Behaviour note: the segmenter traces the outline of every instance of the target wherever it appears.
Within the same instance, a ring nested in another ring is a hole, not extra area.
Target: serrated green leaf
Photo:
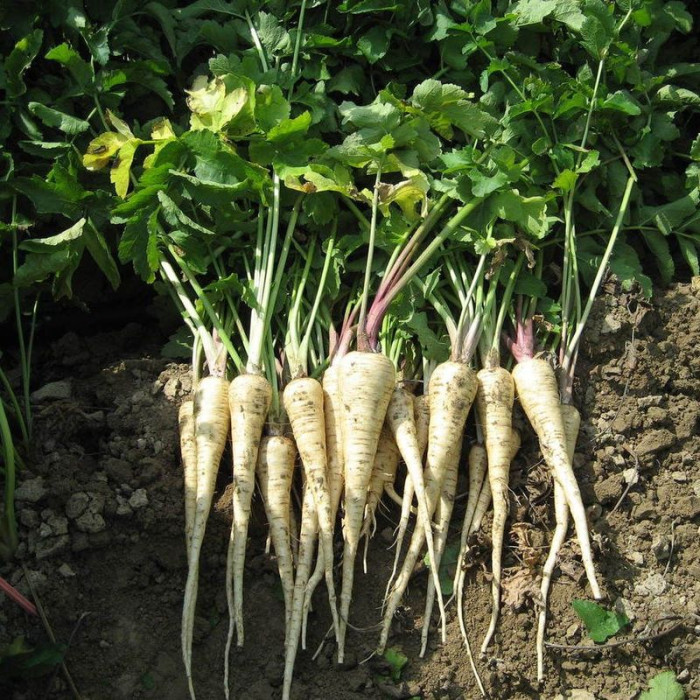
[[[554,12],[558,4],[557,0],[518,0],[510,9],[516,16],[515,24],[519,26],[524,26],[540,23]]]
[[[470,101],[466,92],[457,85],[445,84],[433,79],[422,81],[415,89],[411,99],[412,105],[424,112],[433,129],[446,138],[452,138],[452,127],[456,127],[469,136],[482,139],[495,132],[499,123],[489,114],[481,109],[478,105]]]
[[[695,188],[682,197],[662,205],[654,207],[643,206],[640,210],[640,225],[644,225],[652,221],[655,223],[661,233],[667,236],[696,213],[700,202],[700,190]]]
[[[601,643],[605,641],[610,637],[616,634],[627,625],[629,621],[624,614],[619,613],[607,610],[597,603],[590,601],[574,600],[572,604],[574,610],[587,628],[589,636],[594,642]]]
[[[576,173],[570,169],[567,168],[562,170],[552,183],[553,188],[559,189],[563,192],[569,192],[575,185],[578,177]]]
[[[83,238],[86,248],[95,262],[108,280],[113,289],[117,289],[120,283],[120,273],[111,251],[102,233],[90,224],[84,229]]]
[[[56,142],[38,141],[40,142],[22,140],[18,142],[19,147],[24,151],[29,154],[40,158],[44,158],[54,160],[67,151],[71,149],[71,144],[67,142]]]
[[[285,119],[270,129],[267,135],[267,140],[273,144],[286,142],[287,140],[297,138],[306,134],[311,124],[311,114],[307,111],[292,119]]]
[[[268,132],[274,127],[290,117],[291,108],[278,85],[269,86],[263,85],[258,87],[256,94],[255,114],[255,118],[259,126],[264,132]]]
[[[674,671],[664,671],[653,677],[649,682],[649,689],[642,692],[638,700],[684,700],[685,696],[685,692],[683,688],[677,680]]]
[[[191,333],[187,327],[183,325],[174,333],[170,337],[167,343],[161,349],[161,356],[168,358],[174,358],[191,359],[192,351],[193,338]]]
[[[60,130],[69,135],[75,135],[86,131],[90,126],[89,122],[69,115],[37,102],[29,102],[28,107],[29,111],[40,119],[46,125]]]
[[[601,108],[621,112],[628,115],[633,116],[641,114],[641,108],[637,101],[625,90],[619,90],[606,97],[601,103]]]
[[[386,11],[387,12],[394,12],[402,7],[394,0],[344,0],[338,7],[338,11],[353,14],[357,14]]]
[[[620,281],[623,288],[628,291],[633,287],[635,283],[639,284],[645,297],[648,298],[652,297],[653,285],[651,279],[644,272],[639,257],[635,249],[627,243],[618,240],[611,256],[609,265],[611,272],[617,276]]]
[[[198,223],[188,216],[185,213],[162,189],[158,194],[158,198],[163,208],[163,211],[170,225],[175,226],[179,223],[193,230],[209,236],[213,236],[215,232]]]
[[[546,233],[549,227],[546,212],[546,201],[544,197],[524,197],[516,190],[498,191],[488,199],[485,206],[499,218],[516,224],[536,238],[542,238]]]
[[[18,97],[26,92],[26,86],[22,78],[23,74],[31,64],[41,48],[43,37],[43,32],[37,29],[19,40],[5,60],[3,68],[4,68],[7,95],[10,99]]]
[[[61,214],[73,220],[81,215],[80,201],[88,196],[73,177],[65,177],[53,182],[35,175],[30,178],[15,178],[12,184],[14,188],[30,199],[38,212],[44,214]]]
[[[328,83],[327,89],[329,93],[334,92],[338,92],[344,95],[351,94],[359,96],[366,77],[360,65],[351,65],[344,68],[334,75]]]
[[[581,26],[581,44],[595,59],[600,59],[605,56],[614,37],[615,23],[612,13],[613,6],[609,6],[600,0],[584,0],[582,10],[585,18]]]
[[[667,238],[659,232],[651,230],[643,230],[642,234],[645,242],[651,251],[663,283],[667,285],[672,281],[675,271],[675,266]]]
[[[46,59],[55,61],[66,67],[74,79],[82,88],[87,90],[94,79],[94,72],[91,66],[80,56],[78,52],[66,43],[63,43],[56,46],[46,54]]]
[[[260,42],[271,55],[291,53],[292,47],[292,43],[290,35],[284,28],[277,17],[272,14],[261,11],[258,14],[258,22],[257,31]]]
[[[672,85],[663,85],[657,92],[655,96],[655,101],[676,106],[689,106],[696,107],[700,106],[700,95],[689,89]]]
[[[414,221],[427,213],[427,194],[429,190],[429,184],[426,177],[422,172],[411,178],[392,185],[382,184],[379,189],[379,205],[384,214],[388,216],[388,209],[390,204],[394,203],[398,205],[407,221]]]
[[[693,21],[693,17],[689,12],[685,4],[679,0],[671,0],[663,4],[663,11],[666,16],[672,19],[674,27],[680,31],[688,34],[692,29]]]
[[[118,246],[118,257],[121,262],[132,262],[135,270],[146,282],[152,282],[155,278],[154,272],[158,269],[160,261],[158,250],[158,208],[151,211],[144,211],[135,216],[127,222]]]
[[[374,64],[386,55],[389,47],[391,35],[389,30],[385,27],[380,25],[376,25],[357,40],[357,47],[370,64]]]
[[[60,248],[64,248],[70,245],[74,241],[78,239],[82,236],[84,227],[86,222],[86,218],[82,218],[62,233],[47,237],[38,239],[26,239],[19,244],[20,249],[30,252],[39,253],[46,253],[54,251]]]
[[[52,275],[56,275],[68,267],[76,250],[69,247],[62,247],[57,250],[47,253],[36,253],[28,254],[23,263],[19,266],[12,282],[18,287],[28,287],[43,282]]]

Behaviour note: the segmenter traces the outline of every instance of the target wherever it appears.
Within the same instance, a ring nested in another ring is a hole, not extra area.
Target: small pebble
[[[644,566],[644,557],[642,553],[638,551],[634,551],[629,554],[630,559],[635,565],[640,566]]]
[[[673,481],[680,483],[687,483],[688,478],[686,473],[681,471],[675,471],[671,474]]]
[[[578,623],[572,623],[567,629],[565,635],[567,639],[570,639],[574,637],[577,632],[579,628],[579,627]]]
[[[76,575],[75,573],[68,563],[64,563],[58,568],[58,572],[62,577],[67,578],[73,577]]]
[[[652,546],[652,550],[658,561],[665,561],[669,559],[671,552],[671,541],[667,536],[663,535],[655,537]]]
[[[623,471],[623,477],[626,484],[631,484],[633,485],[637,483],[638,479],[638,473],[637,469],[633,468],[628,468]]]

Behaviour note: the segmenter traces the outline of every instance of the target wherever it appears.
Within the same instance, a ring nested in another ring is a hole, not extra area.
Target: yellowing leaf
[[[124,198],[128,190],[130,171],[134,156],[135,151],[140,142],[139,140],[135,139],[126,142],[121,148],[110,172],[110,180],[115,186],[116,193],[119,197]]]
[[[155,123],[151,131],[151,138],[154,140],[163,140],[176,138],[170,122],[168,119],[164,118]]]
[[[113,132],[106,132],[101,134],[91,141],[83,158],[83,165],[89,170],[99,170],[106,167],[122,146],[127,141],[127,137],[119,133]]]
[[[385,215],[388,215],[389,204],[395,203],[400,207],[407,220],[415,220],[427,213],[427,193],[429,189],[429,184],[426,177],[422,173],[393,185],[381,184],[380,189],[380,207]],[[415,209],[420,204],[420,212]]]
[[[105,112],[108,120],[116,130],[120,134],[124,136],[129,139],[133,139],[134,136],[129,126],[112,112],[109,109]]]

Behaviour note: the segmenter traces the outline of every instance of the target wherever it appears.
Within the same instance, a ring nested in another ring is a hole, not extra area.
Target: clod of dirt
[[[33,403],[41,403],[46,401],[59,400],[66,400],[71,398],[72,392],[72,384],[70,380],[62,380],[48,383],[31,393],[30,398]]]
[[[39,476],[35,478],[23,481],[15,490],[15,499],[20,502],[24,501],[27,502],[35,503],[39,501],[46,495],[47,491],[45,486],[43,477]]]
[[[670,448],[674,445],[676,438],[672,432],[666,429],[658,429],[645,432],[640,440],[637,444],[635,450],[637,457],[642,458],[650,457],[662,451]]]

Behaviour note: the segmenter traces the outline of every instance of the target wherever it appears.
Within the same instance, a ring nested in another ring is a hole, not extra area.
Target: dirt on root
[[[583,418],[575,465],[590,522],[596,566],[608,606],[624,612],[631,623],[606,646],[593,645],[571,607],[572,599],[586,599],[589,593],[572,531],[560,557],[551,595],[547,640],[560,646],[547,648],[545,686],[536,687],[535,653],[538,578],[554,524],[551,487],[534,438],[518,409],[515,418],[525,438],[513,465],[503,613],[488,655],[475,663],[492,698],[635,699],[657,672],[673,669],[689,698],[700,697],[700,435],[700,279],[658,292],[651,305],[612,286],[597,305],[578,364],[575,400]],[[0,573],[28,597],[36,590],[59,642],[70,642],[65,661],[82,697],[90,700],[146,698],[186,699],[187,691],[180,651],[181,604],[187,568],[184,545],[182,479],[178,453],[177,406],[192,391],[188,366],[160,359],[157,347],[149,347],[147,327],[131,324],[119,332],[82,337],[70,332],[51,345],[38,366],[34,454],[21,478],[17,495],[21,542],[18,557],[26,569],[6,564]],[[357,571],[346,662],[338,668],[330,642],[312,659],[330,625],[324,589],[318,588],[309,622],[307,650],[298,653],[292,698],[479,698],[461,638],[454,601],[448,607],[447,643],[439,642],[434,612],[427,657],[418,658],[427,575],[424,567],[415,574],[388,643],[409,658],[398,681],[391,680],[387,661],[373,656],[383,594],[391,567],[397,506],[386,507],[369,550],[368,574]],[[284,611],[274,558],[265,553],[267,531],[260,501],[256,496],[248,546],[245,579],[245,647],[232,652],[232,697],[256,700],[281,697]],[[192,664],[199,698],[223,698],[222,664],[228,621],[224,590],[225,560],[230,522],[230,455],[225,455],[218,482],[218,500],[208,525],[202,559]],[[478,651],[490,617],[489,544],[490,522],[487,518],[473,544],[465,601],[471,646]],[[0,597],[0,647],[23,634],[31,644],[45,639],[41,625],[4,597]],[[18,699],[72,697],[62,672],[31,681],[0,681],[0,694]],[[452,538],[459,538],[464,499],[455,507]],[[467,490],[462,473],[458,492]]]

